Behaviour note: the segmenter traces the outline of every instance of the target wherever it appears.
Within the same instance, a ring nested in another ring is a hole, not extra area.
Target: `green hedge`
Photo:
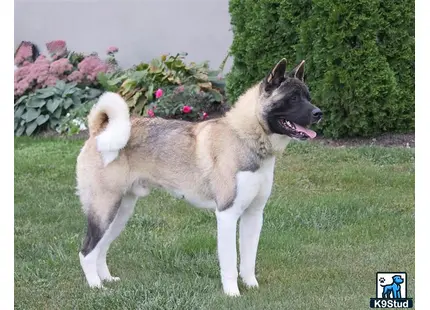
[[[234,35],[231,51],[234,61],[232,69],[227,78],[227,91],[231,101],[235,101],[247,88],[261,79],[280,58],[285,57],[292,67],[302,59],[306,60],[306,80],[310,88],[314,103],[324,111],[325,117],[319,128],[326,137],[369,136],[391,131],[409,131],[414,129],[414,3],[410,1],[347,0],[334,2],[330,0],[230,0],[230,12]]]

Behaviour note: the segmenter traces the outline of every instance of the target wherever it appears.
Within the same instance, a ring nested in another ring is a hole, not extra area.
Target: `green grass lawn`
[[[257,276],[260,286],[258,290],[247,290],[240,284],[242,296],[238,298],[229,298],[222,295],[216,251],[216,223],[214,214],[209,211],[196,209],[161,192],[154,192],[148,197],[139,201],[135,213],[122,235],[114,242],[108,255],[108,263],[113,275],[121,277],[121,282],[107,284],[108,290],[89,290],[79,264],[78,255],[86,225],[75,190],[75,163],[82,141],[15,138],[15,309],[285,309],[369,309],[369,299],[375,295],[375,272],[380,271],[408,271],[408,297],[414,297],[414,149],[369,147],[351,148],[333,148],[307,143],[292,143],[276,164],[275,183],[266,211],[257,260]]]

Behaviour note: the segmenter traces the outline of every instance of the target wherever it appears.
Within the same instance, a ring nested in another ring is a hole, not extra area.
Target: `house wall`
[[[199,61],[209,60],[211,67],[217,68],[225,57],[232,40],[232,33],[230,29],[230,18],[228,10],[228,0],[45,0],[15,0],[15,29],[14,34],[15,48],[23,40],[30,41],[36,44],[41,51],[46,51],[46,42],[59,39],[65,40],[70,50],[87,53],[95,51],[101,56],[105,55],[106,49],[110,46],[115,46],[119,48],[117,58],[121,66],[128,67],[141,61],[147,61],[166,53],[188,52],[188,61]],[[225,68],[227,72],[231,65],[231,58]]]

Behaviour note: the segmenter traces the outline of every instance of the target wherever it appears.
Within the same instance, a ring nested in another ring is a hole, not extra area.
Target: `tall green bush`
[[[301,22],[308,17],[311,0],[298,0],[282,1],[264,0],[260,1],[248,0],[230,0],[230,4],[229,9],[231,17],[231,23],[233,27],[234,37],[230,50],[234,60],[233,68],[227,76],[228,83],[226,87],[228,93],[233,102],[249,87],[260,80],[281,58],[286,58],[288,62],[292,64],[298,60],[296,56],[295,45],[298,41],[299,37],[298,29]]]
[[[279,58],[286,57],[292,67],[301,59],[306,59],[306,80],[310,88],[314,102],[324,111],[325,117],[319,128],[327,137],[368,136],[389,131],[403,131],[413,129],[414,93],[413,79],[414,75],[413,66],[414,61],[413,2],[406,1],[354,0],[339,1],[323,0],[263,0],[259,1],[245,0],[230,0],[230,10],[234,36],[231,52],[234,59],[233,67],[227,78],[227,91],[232,102],[247,88],[262,78]]]
[[[398,115],[396,130],[408,130],[414,127],[414,118],[415,108],[414,104],[415,98],[415,62],[414,51],[415,47],[414,18],[414,1],[406,0],[398,0],[394,1],[380,1],[380,9],[383,19],[378,36],[381,52],[386,58],[390,66],[395,73],[398,89],[398,93],[394,107],[397,111]]]

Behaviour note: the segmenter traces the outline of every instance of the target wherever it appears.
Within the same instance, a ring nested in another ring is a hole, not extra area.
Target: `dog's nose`
[[[321,119],[323,115],[322,111],[318,108],[314,108],[316,109],[312,110],[312,115],[313,119],[315,122],[320,120]]]

